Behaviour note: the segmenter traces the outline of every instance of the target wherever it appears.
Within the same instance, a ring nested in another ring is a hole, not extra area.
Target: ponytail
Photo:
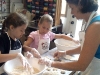
[[[6,26],[6,19],[5,19],[2,26],[1,34],[5,33],[7,29]]]

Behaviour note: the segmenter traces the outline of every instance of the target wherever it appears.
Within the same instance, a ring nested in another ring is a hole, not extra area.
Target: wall
[[[63,24],[63,33],[69,34],[74,37],[75,35],[76,26],[77,20],[71,13],[71,9],[68,7],[66,15],[68,17],[61,17]]]
[[[74,38],[78,40],[79,38],[79,34],[78,36],[80,29],[81,31],[82,22],[84,21],[80,20],[77,20],[75,32],[75,37]],[[70,18],[65,17],[61,17],[63,25],[63,33],[67,33],[69,30],[69,25],[67,24],[67,20]],[[100,14],[100,0],[98,0],[98,3],[99,7],[97,13]]]
[[[10,0],[10,12],[14,11],[12,10],[13,8],[13,3],[18,2],[18,3],[22,3],[22,0]]]
[[[5,16],[9,14],[9,8],[10,10],[9,4],[9,0],[1,0],[0,3],[1,1],[0,13],[0,17]],[[2,19],[1,17],[0,19]]]

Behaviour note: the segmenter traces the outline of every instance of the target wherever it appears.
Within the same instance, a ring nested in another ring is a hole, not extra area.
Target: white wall
[[[23,1],[21,0],[10,0],[10,12],[12,12],[13,7],[13,3],[16,2],[22,3],[21,2]]]
[[[80,30],[81,32],[82,20],[77,20],[75,32],[75,37],[74,38],[78,40],[79,38],[79,34],[78,36],[79,32]],[[67,23],[67,19],[69,18],[65,17],[61,17],[63,25],[63,31],[61,32],[65,33],[68,32],[69,29],[69,25]],[[100,0],[98,0],[98,3],[99,7],[97,13],[100,14]]]
[[[63,31],[61,32],[66,33],[72,35],[74,38],[75,34],[76,27],[77,19],[76,18],[72,16],[71,11],[72,10],[68,7],[66,16],[68,17],[61,17],[63,25]],[[71,24],[72,20],[74,22],[75,23]]]

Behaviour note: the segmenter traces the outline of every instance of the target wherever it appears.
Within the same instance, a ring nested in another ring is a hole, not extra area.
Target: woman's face
[[[39,33],[43,35],[47,33],[47,32],[51,30],[51,24],[49,22],[43,21],[43,23],[39,24],[41,23],[38,24],[39,28]]]
[[[82,19],[82,14],[79,9],[79,7],[73,4],[69,4],[69,6],[71,9],[71,14],[72,14],[78,19]]]

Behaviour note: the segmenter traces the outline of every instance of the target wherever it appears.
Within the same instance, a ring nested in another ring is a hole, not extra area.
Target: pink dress
[[[50,42],[51,41],[55,38],[55,33],[54,33],[50,31],[46,34],[44,35],[39,34],[38,31],[34,31],[30,33],[28,37],[30,37],[34,39],[35,40],[31,43],[30,47],[38,49],[39,39],[39,35],[41,40],[42,39],[50,38]]]

